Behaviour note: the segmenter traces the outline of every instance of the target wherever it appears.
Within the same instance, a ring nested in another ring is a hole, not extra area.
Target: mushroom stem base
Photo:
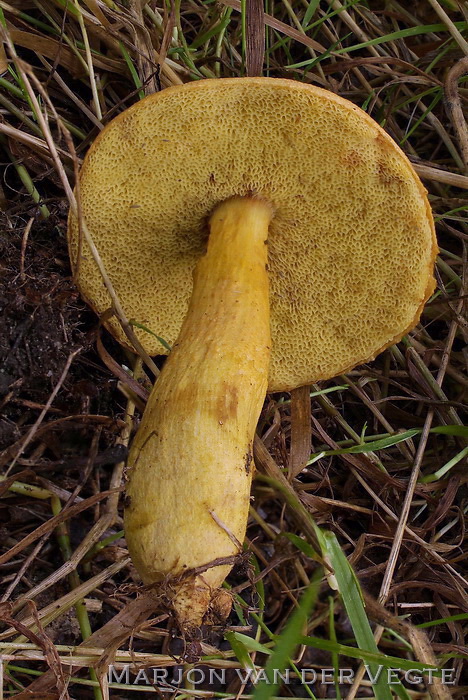
[[[233,555],[239,554],[246,529],[253,467],[252,446],[256,426],[267,389],[270,349],[268,274],[266,269],[268,228],[272,214],[270,206],[262,200],[251,198],[236,198],[220,204],[211,217],[207,252],[197,265],[189,309],[176,343],[155,385],[129,456],[130,475],[125,523],[127,541],[133,561],[145,584],[164,582],[164,591],[172,590],[173,603],[181,628],[186,629],[200,625],[213,596],[231,569]]]

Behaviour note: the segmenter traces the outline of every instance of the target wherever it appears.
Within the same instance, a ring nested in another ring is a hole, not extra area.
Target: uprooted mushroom
[[[242,78],[200,81],[167,89],[144,99],[117,117],[104,129],[86,156],[80,178],[83,217],[127,316],[144,326],[135,332],[149,354],[167,354],[157,335],[173,347],[153,390],[130,452],[125,527],[129,551],[145,584],[163,581],[182,629],[199,625],[230,569],[245,534],[253,466],[252,441],[266,391],[283,391],[332,377],[374,357],[414,327],[434,286],[432,270],[437,249],[430,210],[424,189],[406,157],[387,134],[361,109],[325,90],[283,79]],[[72,258],[82,293],[99,314],[112,305],[86,241],[77,266],[78,222],[70,215],[69,234]],[[115,317],[107,325],[121,344],[129,343]]]

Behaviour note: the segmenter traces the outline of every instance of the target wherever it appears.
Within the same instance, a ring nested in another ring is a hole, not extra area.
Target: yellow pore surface
[[[204,80],[171,88],[146,98],[117,117],[104,129],[86,156],[80,177],[83,215],[128,319],[137,321],[172,345],[177,338],[191,295],[193,269],[206,247],[208,217],[217,204],[235,195],[257,194],[269,200],[275,208],[268,241],[269,257],[272,351],[269,390],[285,390],[335,375],[372,358],[414,326],[434,285],[432,268],[437,250],[432,219],[424,188],[403,153],[385,132],[357,106],[325,90],[288,80],[261,78]],[[82,293],[100,314],[112,305],[85,241],[78,280]],[[164,348],[152,334],[135,329],[148,354],[165,354]],[[70,216],[69,233],[72,259],[77,258],[77,222]],[[127,341],[117,322],[110,321],[111,330],[122,343]]]

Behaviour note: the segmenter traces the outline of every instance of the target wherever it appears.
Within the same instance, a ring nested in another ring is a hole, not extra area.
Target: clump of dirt
[[[88,412],[92,402],[101,404],[109,390],[115,386],[114,379],[103,375],[102,366],[93,368],[91,359],[87,355],[93,347],[97,325],[96,319],[80,298],[72,278],[69,266],[66,239],[66,219],[56,214],[45,221],[35,220],[26,241],[24,237],[25,225],[19,225],[16,229],[0,232],[0,254],[2,270],[0,285],[0,403],[9,404],[0,422],[0,450],[19,438],[20,428],[28,413],[42,408],[59,380],[71,352],[80,349],[78,359],[72,365],[51,410],[52,416],[65,408],[68,414]]]

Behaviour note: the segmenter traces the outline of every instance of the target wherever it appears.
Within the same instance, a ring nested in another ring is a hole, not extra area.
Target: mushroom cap
[[[269,382],[270,391],[286,390],[332,377],[370,359],[400,338],[417,323],[424,304],[434,288],[433,267],[437,249],[434,227],[426,192],[408,160],[391,138],[362,109],[326,90],[289,80],[272,78],[237,78],[205,80],[168,88],[137,103],[110,122],[90,148],[80,174],[82,214],[127,317],[151,330],[134,329],[149,355],[168,353],[156,336],[172,345],[177,338],[191,295],[193,270],[206,245],[208,217],[217,204],[233,196],[257,194],[271,201],[275,212],[268,239],[269,257],[272,352]],[[109,308],[112,303],[84,239],[77,279],[82,294],[99,314]],[[79,237],[77,220],[69,214],[69,236],[71,255],[75,272]],[[109,321],[108,326],[120,343],[129,344],[116,318]]]

